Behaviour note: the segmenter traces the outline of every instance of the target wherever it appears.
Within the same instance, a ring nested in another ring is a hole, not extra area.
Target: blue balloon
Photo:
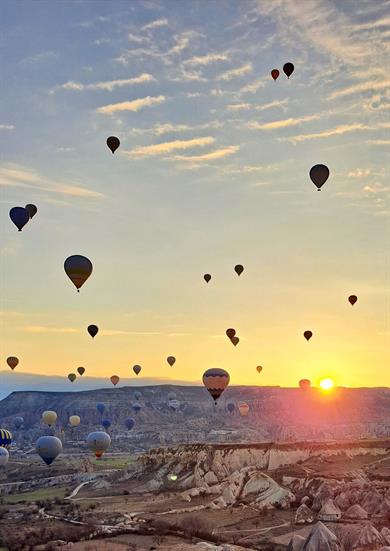
[[[135,423],[135,420],[132,418],[127,418],[125,421],[125,425],[128,430],[130,430],[134,427]]]
[[[231,413],[234,411],[235,407],[234,403],[228,403],[227,406],[228,411]]]
[[[7,450],[10,449],[12,441],[12,433],[5,429],[1,429],[0,427],[0,447],[3,447],[7,449]]]
[[[103,414],[105,410],[105,404],[103,403],[97,403],[96,407],[97,411],[101,414]]]
[[[103,419],[101,423],[103,427],[107,430],[111,425],[111,421],[107,419]]]
[[[137,403],[134,403],[132,406],[133,410],[137,413],[142,409],[141,405]]]
[[[23,230],[22,229],[27,223],[30,219],[30,217],[29,213],[25,208],[21,207],[14,207],[10,210],[9,214],[11,221],[15,224],[19,231]]]
[[[19,417],[15,417],[14,421],[14,425],[16,429],[17,429],[21,428],[24,422],[24,419],[25,418],[17,416]]]

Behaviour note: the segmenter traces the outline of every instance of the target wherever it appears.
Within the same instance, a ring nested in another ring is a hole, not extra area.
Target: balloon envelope
[[[11,220],[15,225],[18,229],[20,232],[22,229],[27,223],[30,219],[30,216],[28,212],[25,208],[21,207],[14,207],[10,210],[9,215]]]
[[[56,423],[57,417],[57,413],[54,411],[48,410],[43,412],[42,417],[43,422],[49,426],[49,427]]]
[[[14,425],[16,429],[17,429],[21,428],[24,422],[24,418],[20,416],[16,416],[14,420]]]
[[[111,383],[115,386],[117,385],[120,379],[119,376],[115,375],[114,375],[110,377]]]
[[[74,427],[79,425],[81,420],[79,416],[77,415],[73,415],[69,417],[69,421],[70,425]]]
[[[134,396],[136,400],[140,400],[140,399],[142,396],[141,392],[137,391],[135,391],[134,394]]]
[[[244,270],[244,267],[242,265],[238,264],[239,265],[236,265],[234,269],[238,276],[239,274],[239,277]]]
[[[138,403],[134,403],[132,406],[133,410],[137,413],[142,409],[141,405]]]
[[[309,341],[311,338],[313,334],[312,331],[308,330],[303,333],[306,340]]]
[[[216,403],[229,383],[230,379],[229,374],[225,370],[218,368],[212,368],[205,371],[203,375],[203,383],[206,388]]]
[[[94,452],[96,457],[101,457],[108,448],[110,446],[111,440],[110,436],[106,432],[100,431],[96,431],[90,433],[87,438],[86,442],[89,449]]]
[[[245,402],[239,402],[238,407],[239,411],[241,416],[247,416],[249,412],[249,405]]]
[[[64,263],[64,268],[66,273],[73,283],[78,291],[85,282],[90,276],[92,272],[93,268],[91,261],[87,258],[81,255],[74,255],[67,258]]]
[[[278,69],[274,69],[271,71],[271,75],[274,80],[275,80],[279,77],[279,73],[280,74]]]
[[[76,374],[72,373],[68,374],[68,379],[73,383],[76,379],[77,378]]]
[[[307,379],[302,379],[299,381],[299,385],[301,389],[306,389],[311,387],[311,381]]]
[[[262,369],[263,369],[262,366],[257,366],[256,369],[258,373],[261,373]]]
[[[13,370],[18,365],[19,361],[17,357],[16,357],[10,356],[12,357],[8,357],[6,361],[7,361],[8,366]]]
[[[284,72],[288,78],[290,77],[294,70],[294,65],[290,62],[288,62],[284,64],[283,69]]]
[[[168,364],[171,366],[173,366],[175,364],[176,360],[176,358],[172,356],[169,356],[167,359]]]
[[[54,436],[42,436],[37,440],[36,445],[36,451],[47,465],[50,465],[62,451],[62,445],[61,440]]]
[[[169,400],[168,403],[169,407],[174,411],[176,411],[178,410],[180,406],[180,402],[176,399],[171,399],[173,400]]]
[[[98,326],[94,325],[89,325],[87,329],[88,332],[93,339],[97,334],[99,330]]]
[[[176,394],[174,392],[170,392],[168,395],[168,400],[172,400],[176,399]]]
[[[36,206],[32,204],[29,204],[25,206],[25,208],[29,215],[30,219],[31,219],[34,217],[38,210]]]
[[[133,368],[134,373],[137,375],[140,373],[141,369],[142,369],[140,365],[134,365]]]
[[[114,155],[114,152],[118,149],[120,145],[120,141],[117,137],[113,136],[111,136],[107,138],[106,142],[108,147]]]
[[[0,448],[2,448],[9,449],[11,445],[12,441],[12,434],[9,430],[3,429],[0,428]]]
[[[127,418],[125,421],[125,425],[128,430],[130,430],[134,427],[135,423],[135,420],[132,418]]]
[[[235,410],[235,404],[233,403],[228,403],[227,406],[228,411],[231,413]]]
[[[85,372],[85,368],[80,366],[80,367],[77,368],[77,370],[80,376],[82,376]]]
[[[231,341],[235,347],[236,345],[237,347],[237,343],[238,344],[240,339],[238,338],[240,337],[235,336],[233,337],[232,337]]]
[[[111,421],[107,419],[104,420],[103,419],[101,423],[103,427],[107,430],[111,425]]]
[[[105,404],[103,403],[97,403],[96,406],[97,411],[101,414],[103,414],[105,410]]]
[[[226,335],[227,335],[229,339],[231,339],[235,336],[236,332],[236,330],[232,328],[230,328],[226,330]]]
[[[209,274],[204,274],[204,276],[203,276],[205,281],[208,283],[211,279],[211,275]]]
[[[9,454],[7,449],[3,448],[0,447],[0,467],[4,467],[7,465],[9,458]]]
[[[330,172],[327,166],[326,166],[322,164],[317,164],[311,168],[309,174],[310,178],[319,191],[321,188],[325,183],[328,179]]]
[[[353,305],[357,302],[358,299],[356,295],[350,295],[348,298],[348,300],[352,306]]]

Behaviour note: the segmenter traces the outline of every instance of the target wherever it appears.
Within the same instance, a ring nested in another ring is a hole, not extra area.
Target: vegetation
[[[54,498],[63,499],[66,494],[66,487],[49,487],[29,492],[18,494],[12,494],[4,496],[4,503],[11,503],[30,502],[34,502],[42,500]]]

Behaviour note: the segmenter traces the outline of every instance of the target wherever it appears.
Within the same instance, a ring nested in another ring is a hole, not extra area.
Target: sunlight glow
[[[335,384],[333,380],[330,378],[328,377],[320,380],[319,386],[320,386],[322,390],[327,391],[328,391],[334,388]]]

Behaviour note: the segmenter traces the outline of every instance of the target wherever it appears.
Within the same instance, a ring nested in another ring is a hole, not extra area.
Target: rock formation
[[[301,504],[298,508],[295,515],[295,523],[298,524],[312,523],[314,520],[314,514],[310,508],[306,505],[305,504]]]
[[[301,551],[344,551],[344,549],[340,542],[334,533],[329,530],[322,522],[319,522],[315,525],[314,525]]]

